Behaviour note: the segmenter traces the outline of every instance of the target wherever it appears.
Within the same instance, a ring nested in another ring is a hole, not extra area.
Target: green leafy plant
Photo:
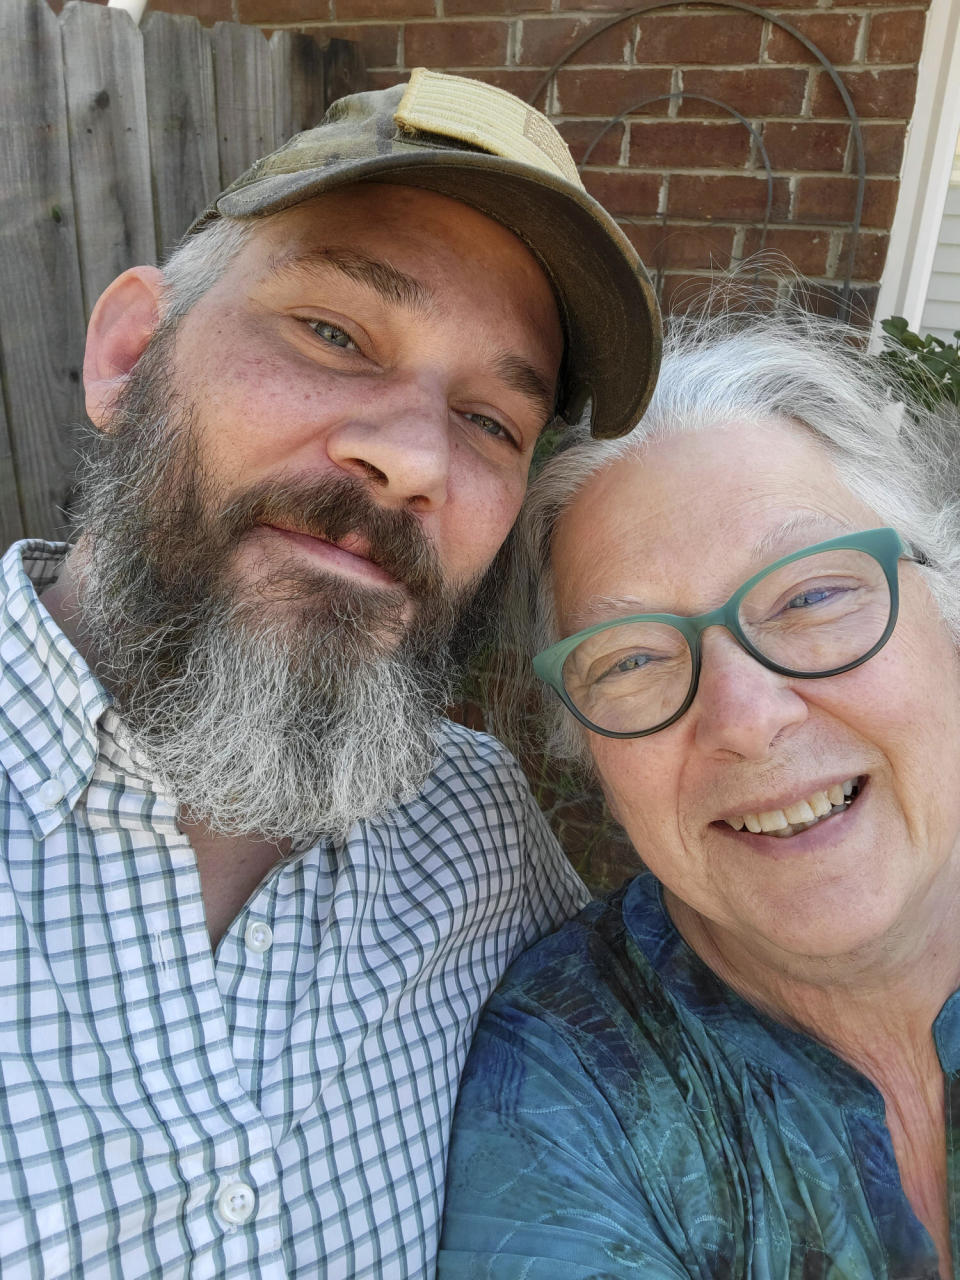
[[[953,332],[955,342],[951,344],[931,334],[922,337],[910,329],[905,317],[895,316],[881,322],[884,338],[884,348],[877,359],[901,381],[918,401],[929,409],[937,409],[946,404],[960,409],[960,329]]]

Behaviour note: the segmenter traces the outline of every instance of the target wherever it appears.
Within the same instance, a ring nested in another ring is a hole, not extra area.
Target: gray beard
[[[93,439],[81,483],[78,599],[80,628],[135,749],[147,759],[158,785],[194,820],[224,834],[254,833],[269,840],[306,844],[320,837],[343,839],[351,827],[417,795],[435,762],[440,713],[450,700],[452,667],[447,644],[457,613],[470,593],[445,589],[432,550],[412,515],[380,509],[364,484],[345,476],[309,487],[293,482],[261,486],[234,499],[218,498],[199,469],[192,414],[172,401],[166,358],[172,334],[159,330],[119,403],[108,434]],[[408,588],[408,592],[360,585],[339,575],[315,573],[293,558],[255,588],[231,579],[230,562],[244,533],[265,515],[273,520],[293,513],[297,527],[337,538],[356,528],[379,553],[374,557]],[[403,613],[414,602],[413,622]]]

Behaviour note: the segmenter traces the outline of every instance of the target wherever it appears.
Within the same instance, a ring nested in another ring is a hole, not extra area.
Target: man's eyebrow
[[[269,275],[280,279],[332,269],[349,278],[372,289],[387,301],[413,310],[424,309],[431,300],[431,293],[422,282],[386,262],[347,248],[324,247],[292,250],[274,256],[269,263]]]
[[[513,354],[504,353],[497,359],[495,367],[498,378],[509,387],[533,402],[542,413],[545,425],[551,420],[556,411],[556,393],[554,388],[533,365],[523,358]]]

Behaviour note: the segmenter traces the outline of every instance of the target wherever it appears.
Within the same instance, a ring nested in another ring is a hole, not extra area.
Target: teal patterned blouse
[[[936,1250],[902,1190],[880,1094],[870,1082],[813,1039],[783,1027],[742,1000],[698,959],[671,924],[657,880],[644,874],[605,902],[597,902],[519,960],[486,1010],[463,1080],[448,1171],[447,1213],[438,1280],[656,1280],[662,1276],[708,1280],[931,1280],[938,1275]],[[959,1260],[960,992],[948,999],[933,1028],[946,1090],[952,1248]]]

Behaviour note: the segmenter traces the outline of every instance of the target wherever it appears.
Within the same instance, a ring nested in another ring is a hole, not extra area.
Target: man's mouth
[[[864,782],[863,778],[856,777],[832,784],[824,789],[815,791],[780,809],[732,815],[721,820],[736,831],[745,829],[751,833],[770,835],[781,838],[788,837],[826,821],[842,812],[854,802]]]
[[[295,541],[312,553],[322,555],[331,562],[330,567],[357,573],[386,586],[398,586],[398,581],[394,574],[380,564],[372,552],[368,543],[357,534],[350,533],[336,539],[271,522],[266,526]]]

